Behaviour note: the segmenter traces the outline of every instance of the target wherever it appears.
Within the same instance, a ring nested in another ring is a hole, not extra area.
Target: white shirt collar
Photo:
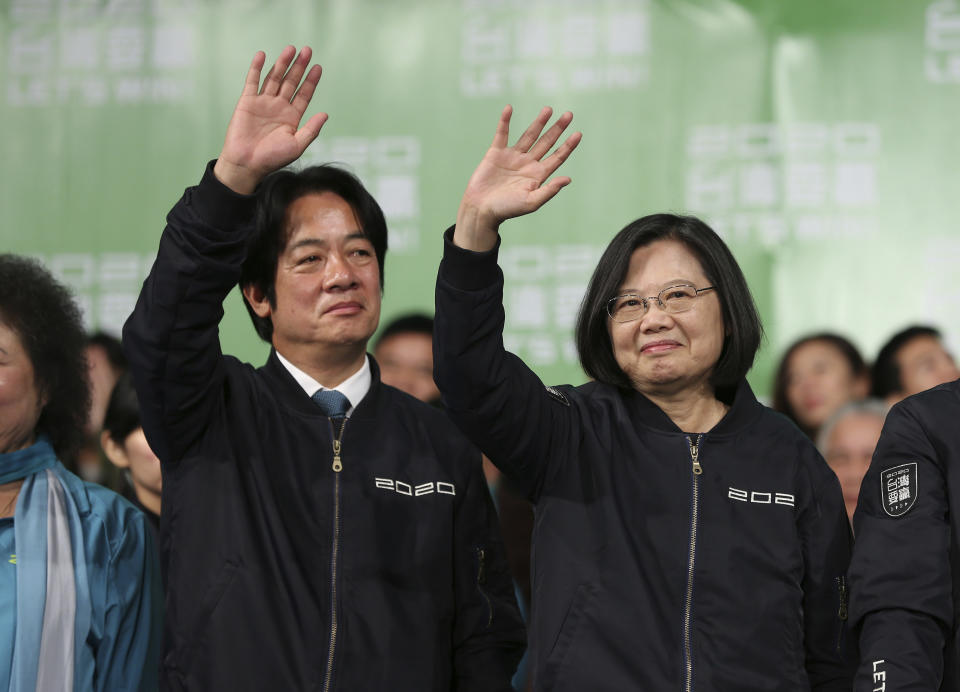
[[[351,405],[346,415],[349,417],[369,391],[372,381],[369,357],[365,355],[363,364],[359,370],[333,389],[346,396]],[[307,396],[311,396],[319,390],[327,389],[308,374],[298,368],[277,352],[276,354],[279,360],[295,380],[304,390]]]

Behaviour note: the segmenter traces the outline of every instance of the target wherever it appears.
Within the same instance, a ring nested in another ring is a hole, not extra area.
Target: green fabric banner
[[[2,157],[0,250],[38,255],[78,293],[90,327],[118,331],[148,270],[167,210],[217,153],[250,58],[260,48],[273,60],[284,44],[311,45],[325,72],[313,104],[332,116],[304,161],[339,161],[356,171],[384,206],[391,232],[386,272],[385,317],[411,309],[430,309],[443,229],[453,222],[462,188],[490,141],[502,105],[514,104],[516,134],[544,104],[572,112],[585,140],[564,169],[574,182],[540,212],[505,224],[501,264],[506,276],[507,344],[550,382],[582,382],[571,329],[584,287],[599,254],[614,233],[636,217],[662,210],[701,215],[727,239],[747,274],[765,321],[768,337],[750,379],[760,394],[768,394],[775,360],[790,341],[809,331],[829,329],[848,335],[870,359],[888,335],[914,321],[942,326],[951,344],[960,344],[960,234],[954,229],[960,137],[960,2],[956,0],[806,0],[461,0],[457,1],[291,0],[280,3],[245,0],[10,0],[0,4]],[[265,354],[235,293],[222,328],[224,350],[259,363]]]

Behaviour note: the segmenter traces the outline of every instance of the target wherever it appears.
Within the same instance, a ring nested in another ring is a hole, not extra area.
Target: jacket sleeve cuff
[[[236,193],[218,180],[212,170],[217,160],[213,160],[208,163],[202,178],[190,198],[190,204],[200,218],[218,228],[229,229],[250,223],[254,217],[256,209],[256,194],[246,195]]]
[[[499,281],[498,254],[501,240],[499,235],[495,246],[490,251],[476,252],[462,248],[454,244],[453,239],[454,226],[450,226],[444,233],[444,251],[438,277],[456,289],[468,291],[484,289]]]

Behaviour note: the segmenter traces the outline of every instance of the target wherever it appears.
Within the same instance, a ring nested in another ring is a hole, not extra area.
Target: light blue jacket
[[[82,542],[82,551],[74,551],[77,574],[77,617],[73,667],[74,691],[156,690],[159,648],[162,631],[162,593],[157,554],[146,517],[129,502],[106,488],[82,481],[55,460],[44,464],[45,468],[27,477],[17,503],[25,502],[24,492],[30,483],[45,483],[47,469],[58,478],[71,506],[70,529],[72,543]],[[42,621],[44,590],[32,595],[46,578],[46,551],[29,550],[25,545],[17,545],[17,612],[0,612],[0,646],[11,646],[11,635],[30,655],[22,656],[15,650],[12,669],[0,669],[0,689],[33,690],[36,686],[36,661],[39,655],[36,608]],[[30,520],[24,518],[18,503],[17,525],[4,530],[16,532],[18,543],[29,534]],[[33,447],[13,454],[27,453],[35,459],[50,448],[42,437]]]

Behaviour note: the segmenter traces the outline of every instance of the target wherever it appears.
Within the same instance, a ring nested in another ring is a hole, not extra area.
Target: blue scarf
[[[91,608],[81,523],[75,502],[61,481],[61,473],[65,472],[47,438],[41,436],[31,447],[0,455],[0,484],[24,478],[17,500],[14,523],[17,558],[17,621],[9,692],[73,692],[74,663],[77,647],[84,646],[91,619]]]

